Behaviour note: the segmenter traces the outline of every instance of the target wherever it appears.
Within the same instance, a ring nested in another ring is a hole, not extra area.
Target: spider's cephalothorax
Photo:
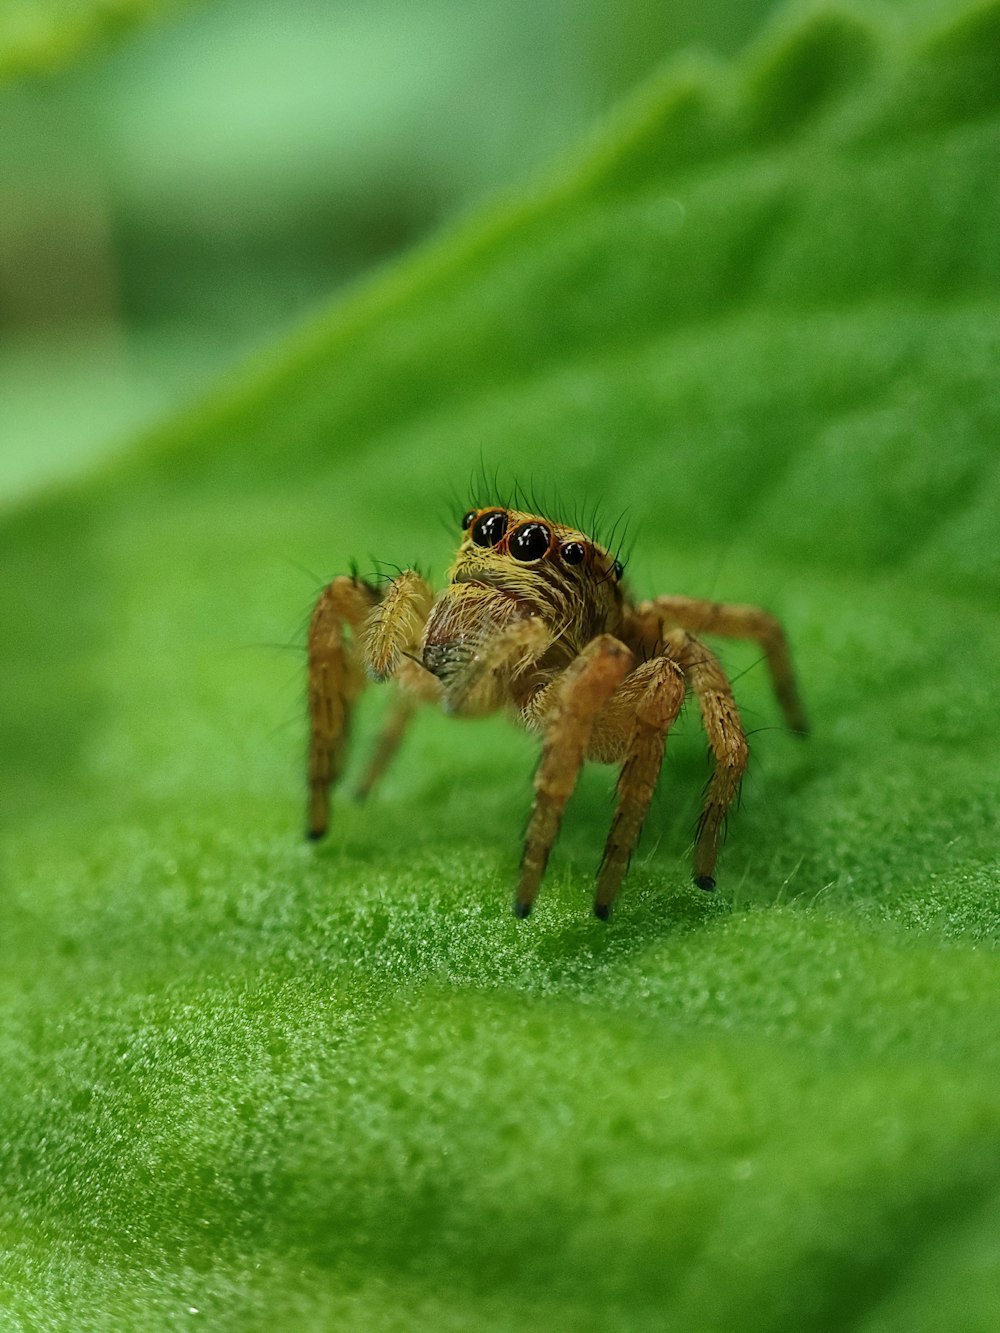
[[[727,810],[735,799],[747,759],[747,745],[728,681],[712,652],[693,634],[702,632],[754,638],[762,646],[788,725],[798,733],[807,730],[783,631],[775,618],[758,608],[669,596],[634,604],[623,591],[621,563],[588,535],[543,517],[499,505],[467,511],[462,521],[463,536],[446,586],[437,597],[419,574],[407,570],[381,590],[355,576],[335,579],[320,595],[309,628],[310,787],[309,836],[321,837],[327,827],[330,786],[342,769],[350,708],[367,674],[398,685],[397,698],[358,793],[367,794],[395,751],[417,701],[436,702],[453,715],[472,715],[504,708],[544,740],[514,906],[518,916],[528,916],[568,799],[585,758],[621,764],[617,805],[597,879],[594,911],[605,919],[628,865],[662,765],[667,734],[689,691],[696,697],[715,762],[696,836],[694,878],[699,887],[711,890]]]

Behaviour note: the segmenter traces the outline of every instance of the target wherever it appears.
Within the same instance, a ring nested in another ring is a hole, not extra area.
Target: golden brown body
[[[624,593],[621,567],[609,551],[575,529],[529,513],[499,506],[469,511],[462,522],[465,533],[445,588],[437,597],[418,574],[407,570],[381,591],[357,577],[338,577],[324,590],[313,613],[309,633],[309,836],[321,837],[327,829],[330,787],[342,770],[349,712],[367,673],[376,680],[394,680],[399,693],[359,792],[367,795],[394,753],[417,701],[434,702],[456,717],[505,709],[543,741],[515,902],[517,916],[529,915],[566,805],[585,758],[621,765],[614,816],[597,878],[594,911],[606,919],[634,849],[662,765],[666,736],[690,690],[698,703],[715,764],[698,827],[694,858],[694,882],[711,890],[727,811],[736,797],[747,760],[746,742],[729,682],[714,655],[692,632],[753,638],[765,652],[775,690],[791,729],[807,730],[784,634],[775,618],[758,608],[667,596],[635,604]]]

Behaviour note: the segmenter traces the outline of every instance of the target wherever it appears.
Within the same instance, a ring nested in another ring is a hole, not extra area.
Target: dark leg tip
[[[526,919],[530,914],[532,907],[531,903],[524,903],[517,900],[513,906],[513,911],[516,918],[520,920]]]
[[[323,838],[326,833],[326,829],[318,829],[309,828],[307,831],[307,838],[312,841],[317,841]]]
[[[694,882],[696,886],[705,891],[712,892],[716,887],[716,879],[709,875],[694,875]]]
[[[611,915],[611,908],[610,904],[599,903],[595,903],[593,908],[594,914],[597,918],[603,921],[609,920]]]

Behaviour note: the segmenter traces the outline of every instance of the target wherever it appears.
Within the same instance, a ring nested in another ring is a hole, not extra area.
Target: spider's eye
[[[584,546],[580,542],[571,541],[563,545],[560,550],[560,554],[564,562],[570,565],[578,565],[584,561],[586,553]]]
[[[472,524],[471,531],[472,542],[477,545],[483,547],[491,547],[500,542],[506,532],[508,522],[507,515],[501,511],[494,510],[488,512],[480,517]]]
[[[528,562],[540,559],[547,554],[551,543],[551,536],[548,528],[538,522],[528,522],[517,528],[511,536],[509,543],[510,554],[519,561]]]
[[[461,526],[463,531],[468,529],[472,523],[476,515],[476,510],[471,510],[466,512],[461,521]]]
[[[616,560],[613,566],[613,573],[616,579],[620,580],[624,573],[624,568],[621,562]]]

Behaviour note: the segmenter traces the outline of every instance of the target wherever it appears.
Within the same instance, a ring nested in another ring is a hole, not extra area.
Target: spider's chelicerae
[[[494,506],[467,511],[462,521],[464,534],[444,589],[437,595],[418,573],[407,569],[381,589],[354,575],[335,578],[319,596],[308,633],[310,742],[308,832],[315,839],[327,831],[330,788],[343,766],[350,711],[367,675],[397,686],[395,700],[358,794],[366,796],[389,761],[418,702],[432,702],[459,718],[504,709],[543,741],[513,910],[519,918],[529,915],[568,800],[585,759],[620,765],[616,806],[597,877],[593,911],[606,920],[628,865],[660,772],[667,736],[689,690],[697,701],[714,761],[694,842],[694,883],[711,890],[727,812],[737,795],[749,753],[730,684],[717,659],[694,633],[753,638],[764,652],[778,699],[790,729],[803,733],[807,726],[782,628],[773,616],[758,608],[668,595],[633,603],[623,584],[623,568],[609,551],[581,531],[515,508]]]

